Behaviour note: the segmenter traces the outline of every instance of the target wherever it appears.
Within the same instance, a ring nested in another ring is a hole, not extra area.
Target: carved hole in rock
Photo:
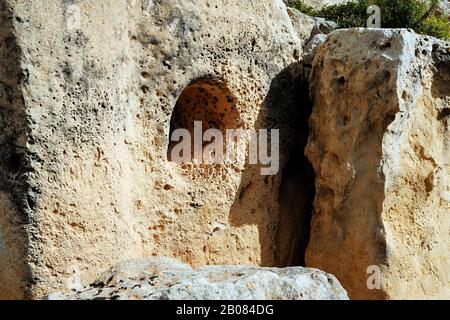
[[[234,129],[238,128],[239,114],[236,108],[236,99],[229,90],[225,82],[213,79],[204,78],[193,82],[183,90],[177,102],[173,112],[170,124],[169,143],[167,157],[169,161],[175,161],[172,158],[172,149],[180,142],[176,141],[171,141],[172,134],[177,129],[187,129],[190,133],[192,138],[190,159],[194,159],[194,122],[199,120],[202,124],[202,136],[207,129],[217,129],[221,131],[225,140],[225,134],[227,129]],[[204,147],[215,140],[203,142]]]

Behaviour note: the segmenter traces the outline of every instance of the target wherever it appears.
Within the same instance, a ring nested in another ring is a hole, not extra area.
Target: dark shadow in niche
[[[312,102],[309,96],[309,85],[308,81],[302,79],[298,83],[296,87],[298,91],[295,102],[296,110],[295,116],[293,120],[295,124],[295,142],[288,150],[289,158],[283,171],[279,197],[280,211],[280,220],[278,225],[277,238],[277,249],[275,252],[276,265],[280,267],[293,266],[305,266],[305,255],[310,237],[310,229],[315,193],[315,173],[313,168],[305,153],[305,149],[307,145],[309,137],[309,120],[312,110]]]
[[[280,129],[280,154],[286,157],[280,157],[280,172],[274,176],[260,176],[260,165],[248,165],[242,176],[240,185],[230,212],[230,222],[232,226],[254,225],[258,226],[262,266],[303,266],[305,253],[309,240],[312,209],[315,192],[314,182],[315,175],[311,165],[303,153],[308,140],[309,132],[308,120],[311,113],[311,104],[308,91],[308,84],[303,79],[302,67],[298,62],[286,68],[273,80],[262,109],[255,124],[255,129]],[[266,203],[273,192],[279,192],[279,203]],[[273,186],[281,182],[280,190],[273,190]],[[278,219],[273,219],[279,211]]]
[[[35,207],[39,190],[31,185],[29,178],[31,170],[30,159],[33,155],[17,140],[21,137],[27,136],[29,146],[35,142],[29,131],[21,86],[28,81],[28,71],[21,66],[20,61],[22,53],[15,34],[15,24],[23,23],[21,19],[14,16],[14,11],[8,1],[0,0],[0,126],[2,130],[0,137],[0,190],[1,195],[0,224],[0,299],[18,299],[31,298],[30,288],[34,283],[28,263],[30,259],[29,250],[29,240],[30,234],[24,229],[27,224],[30,231],[36,227],[30,218],[30,214]]]
[[[437,70],[433,78],[432,88],[432,92],[433,98],[438,99],[446,99],[450,94],[450,55],[448,47],[443,48],[438,45],[434,45],[432,55],[434,64]],[[448,113],[448,110],[445,110],[444,113]],[[449,115],[444,115],[445,118]],[[439,116],[442,117],[442,115]]]
[[[171,117],[169,136],[169,144],[167,152],[167,159],[172,162],[171,155],[172,148],[179,142],[174,142],[170,141],[173,131],[177,129],[187,129],[194,137],[194,121],[202,121],[202,134],[209,129],[219,129],[225,137],[226,129],[233,129],[238,128],[239,113],[236,108],[236,99],[232,94],[225,83],[221,79],[210,77],[202,77],[190,83],[183,91],[178,99]],[[194,147],[192,144],[192,151]]]

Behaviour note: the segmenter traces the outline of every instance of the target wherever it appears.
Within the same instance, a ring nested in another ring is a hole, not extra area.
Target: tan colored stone
[[[216,167],[182,166],[169,161],[167,157],[171,119],[178,99],[191,84],[202,86],[206,80],[222,92],[230,92],[235,102],[235,111],[227,123],[246,128],[281,128],[282,166],[286,156],[286,147],[291,143],[293,99],[299,71],[296,65],[301,55],[301,42],[294,30],[281,0],[234,1],[205,0],[122,0],[50,1],[0,0],[1,32],[0,100],[2,109],[2,170],[5,182],[1,196],[0,298],[41,297],[50,291],[70,285],[75,277],[92,282],[102,270],[129,258],[161,255],[179,258],[192,265],[248,263],[255,265],[273,265],[276,246],[276,230],[279,216],[278,191],[282,173],[267,178],[260,175],[259,167]]]
[[[314,63],[311,91],[314,102],[313,114],[310,121],[312,131],[307,152],[317,174],[315,208],[312,226],[312,234],[306,260],[308,266],[317,267],[334,274],[348,291],[351,298],[386,298],[397,299],[450,298],[450,292],[450,216],[450,187],[447,181],[450,177],[449,149],[450,81],[450,44],[428,37],[420,36],[405,30],[374,30],[354,29],[334,32],[318,50]],[[367,268],[374,265],[381,269],[381,290],[369,290]]]

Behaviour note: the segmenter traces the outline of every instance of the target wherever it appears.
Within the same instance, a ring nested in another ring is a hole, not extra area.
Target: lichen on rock
[[[449,298],[450,197],[449,174],[450,58],[449,43],[402,29],[363,29],[335,30],[336,24],[286,7],[282,0],[227,1],[223,0],[119,0],[49,1],[0,0],[0,281],[0,299],[39,299],[59,290],[51,298],[82,299],[104,298],[181,299],[347,299],[341,282],[352,298]],[[177,163],[172,157],[173,133],[179,129],[191,132],[201,120],[200,137],[207,128],[223,133],[230,129],[279,129],[279,171],[269,176],[261,175],[262,164],[234,163],[211,164],[191,159]]]

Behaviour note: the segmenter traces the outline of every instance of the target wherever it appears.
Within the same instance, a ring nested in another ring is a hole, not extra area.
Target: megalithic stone
[[[276,246],[276,230],[279,217],[278,195],[281,173],[269,178],[260,175],[259,167],[207,167],[179,165],[168,160],[169,134],[178,117],[184,121],[195,120],[197,110],[214,128],[232,126],[255,129],[281,129],[281,164],[287,160],[287,148],[294,138],[295,95],[302,46],[281,0],[232,1],[174,0],[155,1],[141,0],[32,1],[24,0],[0,0],[0,212],[0,298],[39,298],[58,288],[78,287],[95,279],[100,272],[123,260],[136,257],[161,256],[176,257],[192,265],[249,263],[273,266]],[[192,97],[199,103],[174,115],[179,96]],[[225,110],[216,111],[217,100]]]
[[[450,298],[450,143],[450,54],[449,43],[430,37],[418,35],[405,29],[385,30],[350,29],[333,32],[318,50],[311,78],[311,94],[314,101],[313,113],[310,122],[312,133],[306,150],[316,172],[316,195],[310,242],[306,257],[307,266],[320,268],[335,275],[348,291],[351,298],[391,298],[395,299],[418,298]],[[374,287],[377,267],[379,271],[379,289]]]

